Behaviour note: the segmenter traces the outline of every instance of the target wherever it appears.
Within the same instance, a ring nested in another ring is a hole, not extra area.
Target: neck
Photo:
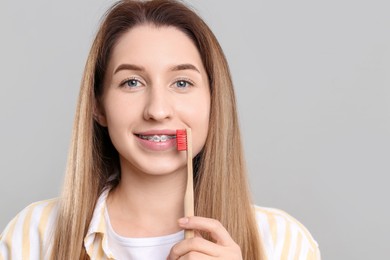
[[[111,191],[107,200],[108,212],[109,212],[111,224],[116,232],[120,235],[128,237],[141,237],[160,236],[174,233],[180,230],[177,224],[177,219],[183,216],[184,208],[184,196],[186,185],[186,171],[184,167],[176,172],[162,175],[153,175],[140,172],[134,169],[128,168],[122,166],[121,173],[121,180],[117,187]]]

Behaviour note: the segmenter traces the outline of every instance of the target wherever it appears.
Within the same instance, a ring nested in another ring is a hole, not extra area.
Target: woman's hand
[[[200,217],[186,217],[179,220],[179,225],[184,229],[190,229],[195,230],[195,237],[193,238],[186,239],[173,246],[167,259],[170,260],[176,260],[195,259],[199,260],[206,259],[222,259],[241,260],[242,258],[240,247],[235,243],[227,231],[219,221],[213,219]],[[198,231],[204,231],[210,234],[214,242],[209,241],[201,237]]]

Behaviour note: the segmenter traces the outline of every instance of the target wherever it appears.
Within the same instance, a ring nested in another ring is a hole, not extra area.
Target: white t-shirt
[[[160,260],[166,260],[167,256],[168,256],[171,249],[175,244],[184,239],[184,231],[180,231],[176,233],[164,236],[156,237],[136,238],[132,238],[124,237],[119,235],[114,231],[110,222],[109,214],[106,207],[105,214],[106,223],[107,231],[107,242],[110,249],[115,259],[122,260],[122,259],[141,260],[149,259]]]

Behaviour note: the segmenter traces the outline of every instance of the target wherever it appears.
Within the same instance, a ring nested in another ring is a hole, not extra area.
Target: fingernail
[[[182,218],[181,217],[178,221],[178,222],[180,225],[184,225],[188,223],[189,221],[190,220],[186,217]]]

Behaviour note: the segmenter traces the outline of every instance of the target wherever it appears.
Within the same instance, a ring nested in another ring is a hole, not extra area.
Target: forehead
[[[109,63],[109,68],[115,67],[120,64],[129,62],[145,66],[161,67],[184,63],[192,63],[202,69],[203,69],[202,61],[198,50],[192,40],[187,35],[177,28],[170,26],[163,26],[157,27],[153,25],[139,25],[129,30],[120,37],[113,49]]]

